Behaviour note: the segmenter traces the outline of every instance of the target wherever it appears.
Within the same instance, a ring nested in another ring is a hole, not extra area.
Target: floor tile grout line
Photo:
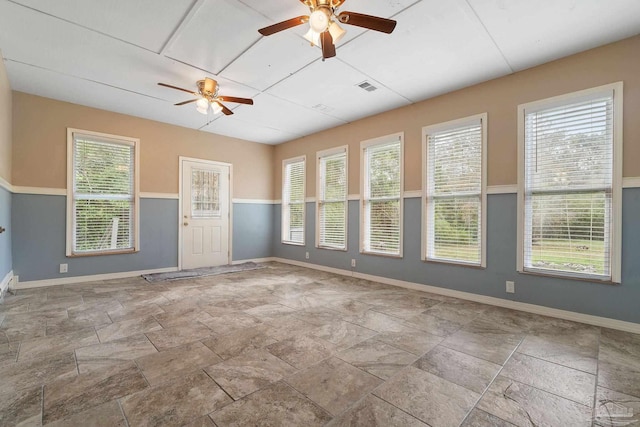
[[[315,401],[309,396],[304,391],[300,390],[290,383],[288,382],[286,378],[284,378],[279,381],[281,381],[296,392],[303,396],[303,397],[309,401],[314,405],[320,408],[324,411],[331,416],[331,420],[327,421],[329,422],[336,418],[329,410]],[[260,390],[257,390],[250,394],[256,393]],[[301,372],[302,370],[298,371]]]
[[[524,340],[526,336],[521,338],[520,342],[516,345],[514,349],[500,366],[500,369],[496,373],[491,380],[487,385],[474,405],[471,409],[466,415],[462,421],[462,424],[466,420],[474,409],[481,409],[477,407],[491,386],[500,375],[503,370],[505,366],[516,352]],[[503,419],[494,414],[490,414],[500,419]]]
[[[153,387],[152,386],[145,374],[143,369],[139,366],[137,359],[132,359],[131,361],[133,362],[136,367],[137,371],[138,370],[145,381],[148,387],[149,388]]]
[[[200,370],[218,386],[231,400],[231,404],[244,398],[244,395],[243,397],[238,399],[234,399],[224,388],[221,384],[220,384],[207,372],[205,368],[201,368]]]
[[[596,371],[594,385],[594,391],[592,413],[592,426],[595,425],[596,415],[597,417],[598,389],[599,376],[600,360],[601,340],[602,336],[602,328],[599,328],[598,341],[598,348],[596,360]]]
[[[520,352],[518,351],[517,353],[531,358],[536,360],[555,365],[556,366],[571,370],[580,372],[589,375],[594,376],[598,375],[581,369],[580,369],[565,365],[565,364],[560,363],[545,359],[544,358],[526,353]],[[596,359],[596,371],[597,369],[597,357]]]
[[[506,376],[503,377],[510,379],[508,380],[513,381],[527,386],[542,392],[545,393],[555,396],[564,400],[572,402],[585,407],[588,407],[588,405],[582,402],[577,401],[573,399],[548,390],[545,390],[533,385],[525,383],[519,380],[516,380],[510,377]],[[506,361],[505,364],[506,366]],[[592,375],[594,374],[589,374]]]
[[[44,395],[44,390],[45,386],[44,383],[41,387],[41,392],[40,390],[41,396],[41,408],[40,419],[41,425],[44,425],[44,408],[45,410],[44,404],[44,400],[45,396]]]
[[[76,373],[78,377],[80,374],[76,351],[78,349],[74,349],[73,352],[74,360],[76,368]]]
[[[376,391],[382,387],[389,381],[394,377],[400,374],[400,372],[406,369],[412,365],[408,365],[394,373],[392,376],[371,390],[369,392],[365,397],[369,395],[373,396],[383,401],[397,409],[417,419],[425,424],[429,425],[427,421],[417,417],[404,410],[393,403],[387,400],[379,395],[375,394]],[[347,409],[351,409],[352,406]]]
[[[123,397],[119,398],[114,399],[117,403],[124,420],[125,420],[126,427],[130,427],[130,424],[127,417],[121,402],[121,400]]]

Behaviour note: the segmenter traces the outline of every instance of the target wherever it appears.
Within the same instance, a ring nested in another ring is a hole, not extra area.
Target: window
[[[361,142],[361,170],[363,174],[361,181],[362,206],[361,217],[361,252],[402,257],[402,228],[403,158],[403,133]]]
[[[519,236],[518,271],[616,282],[620,280],[622,147],[622,82],[519,106]]]
[[[138,226],[139,211],[138,194],[138,181],[139,140],[135,139],[72,129],[68,129],[68,134],[67,245],[66,256],[92,255],[127,252],[139,251]]]
[[[317,210],[317,230],[316,243],[319,248],[343,250],[347,249],[347,213],[348,209],[347,194],[348,189],[347,180],[347,146],[329,150],[317,152]]]
[[[283,161],[283,178],[282,201],[282,242],[289,244],[304,245],[305,241],[305,156]]]
[[[475,116],[423,128],[423,150],[425,173],[423,204],[424,211],[423,238],[423,260],[449,262],[485,266],[486,204],[486,132],[487,114]]]
[[[220,190],[221,170],[200,169],[195,166],[191,166],[191,218],[221,218]]]

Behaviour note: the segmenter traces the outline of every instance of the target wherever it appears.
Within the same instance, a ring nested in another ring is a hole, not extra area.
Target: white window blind
[[[401,221],[402,209],[401,205],[402,173],[402,146],[399,136],[391,141],[385,141],[364,147],[363,153],[364,159],[363,217],[362,251],[367,252],[390,255],[401,256]]]
[[[347,223],[347,154],[346,147],[324,153],[318,153],[318,194],[317,203],[318,247],[330,249],[337,249],[342,250],[346,249],[347,241],[346,231]]]
[[[524,109],[524,245],[523,250],[524,270],[569,276],[612,280],[613,260],[614,223],[616,216],[614,211],[614,141],[614,90],[601,92],[568,100],[562,104],[545,107]]]
[[[297,158],[284,161],[283,169],[282,212],[282,242],[287,243],[303,245],[305,241],[304,237],[305,233],[305,158]]]
[[[71,254],[94,254],[106,252],[134,250],[136,246],[136,215],[135,142],[81,134],[73,132],[72,165],[72,223]]]
[[[425,217],[426,243],[425,259],[429,260],[465,263],[476,265],[483,265],[483,214],[483,127],[482,118],[473,118],[469,120],[463,119],[448,125],[425,128],[426,146],[426,195],[425,200],[427,213]]]

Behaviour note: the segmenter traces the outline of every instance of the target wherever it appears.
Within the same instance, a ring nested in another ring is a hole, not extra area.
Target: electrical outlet
[[[352,259],[351,262],[351,267],[354,268],[356,267],[356,259]]]
[[[66,264],[60,264],[59,268],[59,272],[62,273],[67,273],[68,271],[68,264],[64,263]]]
[[[506,281],[506,292],[509,293],[515,293],[515,282],[511,281]]]
[[[306,252],[305,255],[305,259],[309,259],[310,258],[309,253],[310,252]]]

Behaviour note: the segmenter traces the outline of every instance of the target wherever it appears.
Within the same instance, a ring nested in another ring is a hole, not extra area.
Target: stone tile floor
[[[151,284],[136,278],[19,291],[0,304],[0,426],[321,426],[597,426],[640,425],[640,335],[601,328],[270,262],[264,269],[195,279]]]

